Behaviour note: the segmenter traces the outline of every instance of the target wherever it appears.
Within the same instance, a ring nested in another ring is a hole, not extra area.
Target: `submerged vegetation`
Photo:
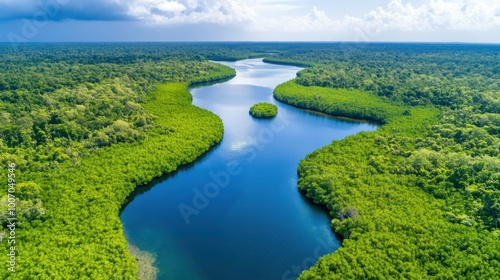
[[[7,261],[0,273],[1,279],[63,279],[69,277],[99,279],[135,279],[138,273],[137,262],[129,252],[118,215],[121,207],[134,188],[195,159],[222,139],[222,123],[216,115],[191,105],[188,85],[224,79],[234,75],[233,69],[209,62],[205,59],[235,60],[251,57],[264,57],[269,62],[308,67],[294,80],[279,86],[274,92],[277,99],[292,105],[330,114],[370,120],[383,124],[379,130],[348,137],[312,153],[299,166],[299,188],[315,201],[329,207],[333,229],[344,237],[341,248],[332,254],[322,257],[316,265],[301,275],[301,279],[384,279],[388,278],[499,279],[500,275],[500,67],[500,47],[493,45],[362,44],[196,43],[192,44],[23,44],[15,51],[8,45],[0,45],[0,162],[6,175],[10,163],[16,163],[16,273],[9,272]],[[0,197],[0,216],[4,236],[7,236],[8,196],[3,191]],[[12,244],[3,241],[0,253],[6,257]]]
[[[138,269],[138,279],[143,280],[154,280],[158,278],[159,269],[153,266],[157,259],[149,252],[143,251],[139,248],[131,244],[127,244],[127,247],[131,254],[137,259]]]
[[[253,117],[260,118],[272,118],[276,116],[278,112],[278,109],[276,105],[264,102],[263,102],[256,104],[251,107],[249,112]]]

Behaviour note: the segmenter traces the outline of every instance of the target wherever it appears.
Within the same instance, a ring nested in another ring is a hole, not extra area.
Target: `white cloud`
[[[178,2],[174,1],[168,1],[162,3],[157,6],[157,9],[164,12],[181,12],[187,9],[184,5]]]
[[[326,11],[310,6],[309,2],[302,0],[171,0],[108,0],[117,2],[127,7],[127,15],[154,25],[185,24],[212,23],[223,25],[230,24],[238,24],[248,31],[255,32],[282,32],[293,33],[316,32],[349,32],[362,30],[371,35],[387,31],[410,31],[483,30],[489,30],[500,27],[500,1],[496,0],[428,0],[418,6],[406,0],[390,0],[386,6],[376,8],[362,16],[355,17],[347,15],[343,18],[335,19],[329,17]]]
[[[334,22],[322,11],[314,7],[310,12],[303,12],[302,15],[287,15],[288,12],[300,13],[304,3],[303,1],[293,0],[256,0],[248,1],[226,0],[179,0],[175,1],[153,0],[117,0],[128,7],[128,15],[154,25],[183,24],[214,23],[222,25],[229,24],[237,24],[244,23],[244,27],[248,30],[253,31],[275,31],[298,32],[316,30],[326,30],[330,29]]]
[[[429,32],[498,30],[500,26],[500,0],[418,0],[419,4],[409,0],[387,0],[386,6],[375,8],[363,15],[347,13],[343,18],[332,18],[328,15],[335,14],[334,8],[338,7],[345,12],[345,8],[355,6],[338,1],[333,1],[322,7],[329,7],[325,11],[312,6],[313,1],[301,0],[91,0],[53,0],[60,4],[60,12],[53,20],[127,20],[134,19],[154,25],[213,23],[221,25],[236,25],[245,31],[258,32],[300,34],[325,31],[327,35],[340,32],[351,33],[361,30],[371,38],[381,32],[401,31],[410,33],[416,31]],[[0,19],[11,19],[32,18],[33,14],[53,2],[31,0],[0,0]]]
[[[296,10],[303,9],[306,3],[302,0],[283,0],[279,1],[275,0],[254,0],[251,4],[252,8],[256,10],[260,15],[272,16],[278,14],[283,14],[283,12],[287,12]]]
[[[338,29],[341,23],[338,21],[333,20],[327,16],[325,12],[314,7],[308,14],[300,16],[294,16],[284,15],[273,18],[261,18],[248,28],[253,31],[272,31],[297,32],[320,31],[333,31]]]
[[[225,0],[183,0],[173,1],[151,0],[127,0],[132,1],[129,5],[129,15],[137,17],[155,24],[190,23],[198,23],[205,22],[223,24],[240,23],[245,22],[248,30],[255,31],[276,31],[295,32],[348,30],[354,27],[380,31],[400,30],[405,31],[454,30],[485,30],[500,26],[500,1],[496,0],[428,0],[424,4],[417,6],[402,0],[391,0],[386,7],[379,7],[361,17],[352,17],[348,16],[339,20],[335,20],[327,16],[326,12],[315,8],[298,16],[296,12],[303,8],[305,2],[293,0],[259,0],[247,1]],[[157,13],[159,11],[176,13],[174,15]],[[290,11],[294,11],[294,16],[286,13]]]
[[[241,1],[231,0],[183,0],[173,1],[151,0],[122,0],[128,7],[128,14],[151,24],[180,24],[185,23],[189,24],[204,23],[214,23],[221,24],[237,23],[252,20],[256,15],[254,10]]]
[[[253,32],[268,31],[300,32],[309,31],[331,30],[336,22],[330,19],[325,12],[320,10],[315,7],[309,12],[305,12],[301,15],[287,15],[288,11],[301,12],[303,2],[294,0],[285,1],[261,0],[247,1],[225,0],[182,0],[172,1],[150,0],[121,0],[124,1],[130,1],[128,4],[128,12],[130,16],[140,19],[154,25],[183,24],[214,23],[223,25],[228,24],[237,24],[244,23],[244,28]]]
[[[395,30],[404,31],[425,31],[448,30],[461,30],[465,31],[476,30],[487,30],[500,27],[500,1],[496,0],[429,0],[417,7],[405,2],[401,0],[391,0],[387,7],[383,8],[380,7],[370,12],[361,18],[346,17],[346,21],[358,27],[378,31],[378,32]]]

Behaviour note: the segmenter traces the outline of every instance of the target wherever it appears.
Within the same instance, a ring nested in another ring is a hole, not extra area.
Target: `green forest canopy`
[[[496,279],[500,277],[500,230],[500,159],[499,119],[500,115],[499,64],[488,59],[498,59],[498,46],[464,46],[386,45],[384,51],[375,46],[364,46],[362,53],[339,50],[341,56],[337,53],[305,51],[300,54],[270,58],[273,62],[307,59],[313,66],[300,72],[295,80],[279,86],[275,91],[275,98],[288,104],[332,114],[374,120],[386,124],[375,132],[358,134],[332,144],[309,155],[299,166],[299,188],[317,203],[325,204],[330,210],[333,229],[345,238],[340,249],[332,254],[324,257],[313,267],[301,275],[300,279],[385,279],[389,278]]]
[[[135,187],[193,160],[222,138],[222,123],[212,113],[191,106],[186,85],[231,77],[235,71],[205,60],[231,60],[266,56],[265,61],[306,67],[295,80],[276,88],[276,98],[286,103],[327,113],[373,120],[384,124],[378,131],[349,137],[312,153],[299,166],[299,187],[316,202],[324,204],[330,209],[333,229],[345,237],[339,250],[323,258],[310,270],[302,274],[302,279],[417,278],[499,278],[500,154],[500,46],[491,45],[301,43],[170,43],[126,44],[24,44],[15,52],[8,43],[0,46],[0,161],[6,173],[8,163],[15,162],[18,188],[17,274],[8,273],[6,262],[0,273],[1,279],[50,278],[134,279],[138,266],[127,250],[118,213],[126,198]],[[0,206],[0,215],[5,234],[5,209]],[[5,241],[0,248],[4,257],[10,250]],[[172,84],[157,87],[159,82]]]
[[[4,90],[1,96],[2,115],[5,119],[1,127],[0,149],[2,165],[12,162],[16,163],[17,197],[16,262],[16,273],[10,273],[7,261],[0,273],[2,279],[66,279],[70,277],[78,279],[133,279],[137,277],[137,263],[128,251],[119,218],[119,210],[136,186],[142,185],[163,174],[174,171],[178,166],[191,162],[221,140],[223,129],[220,119],[212,113],[192,106],[187,85],[234,77],[234,70],[224,66],[182,57],[170,60],[166,57],[162,62],[131,61],[127,63],[110,65],[98,63],[81,65],[77,62],[69,68],[83,68],[90,80],[74,81],[86,75],[80,73],[64,72],[65,76],[55,75],[67,62],[56,61],[48,63],[41,80],[57,85],[53,91],[34,92],[38,85],[28,84],[39,70],[22,64],[0,64],[5,70],[1,75],[7,81],[18,79],[26,89]],[[4,233],[7,237],[8,211],[5,203],[8,199],[6,194],[1,198],[0,217]],[[24,55],[35,55],[39,52],[51,52],[51,48],[35,46]],[[120,56],[119,47],[109,46],[103,51]],[[106,65],[122,72],[113,72],[114,77],[107,77]],[[10,245],[5,241],[1,247],[3,256],[8,254]],[[3,54],[8,60],[18,58],[14,55]],[[159,86],[158,82],[170,82]]]

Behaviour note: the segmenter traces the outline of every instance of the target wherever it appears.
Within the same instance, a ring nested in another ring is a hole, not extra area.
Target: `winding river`
[[[159,268],[159,279],[191,280],[258,279],[295,279],[301,271],[313,265],[318,257],[335,251],[340,244],[330,228],[327,211],[311,203],[297,188],[297,168],[299,161],[309,153],[338,139],[363,131],[375,130],[376,126],[368,123],[347,121],[299,109],[280,103],[273,99],[272,92],[277,85],[295,77],[300,68],[263,63],[261,59],[222,63],[236,69],[238,75],[228,82],[204,87],[191,89],[194,105],[210,110],[222,118],[225,129],[223,142],[194,163],[138,189],[132,200],[122,211],[121,218],[128,242],[153,254],[156,259],[155,266]],[[264,101],[276,104],[279,110],[278,117],[270,120],[254,119],[247,112],[253,104]]]

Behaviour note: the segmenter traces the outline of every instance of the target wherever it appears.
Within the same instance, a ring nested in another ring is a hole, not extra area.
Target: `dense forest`
[[[16,256],[15,274],[8,270],[12,266],[6,261],[0,273],[2,279],[66,279],[70,275],[76,279],[133,279],[137,277],[137,264],[128,251],[119,218],[119,212],[127,197],[137,185],[142,185],[163,174],[174,171],[178,166],[191,162],[221,140],[223,131],[221,120],[211,113],[191,105],[191,97],[187,90],[187,85],[234,77],[234,70],[224,66],[190,58],[187,54],[173,58],[166,56],[160,61],[133,59],[123,62],[117,58],[117,63],[101,62],[105,58],[112,61],[114,56],[120,57],[128,52],[128,48],[108,46],[100,50],[100,46],[77,46],[29,45],[22,55],[10,53],[4,49],[2,55],[0,80],[9,81],[1,93],[2,114],[0,148],[2,165],[7,176],[7,165],[15,162],[16,216],[15,244],[4,242],[1,247],[2,255],[7,255],[15,245]],[[4,237],[9,236],[10,201],[7,192],[2,192],[0,215]],[[60,57],[50,55],[57,50],[62,52],[67,48],[75,53],[65,61],[59,61]],[[54,60],[35,65],[40,53]],[[94,63],[86,60],[94,52],[98,53]],[[158,82],[169,82],[159,87]],[[135,47],[148,49],[148,45]]]
[[[360,51],[334,53],[310,51],[295,55],[291,54],[283,55],[285,61],[305,59],[315,65],[300,72],[295,80],[279,86],[275,91],[275,98],[292,105],[336,115],[373,120],[384,124],[378,131],[352,136],[310,154],[299,166],[299,188],[316,202],[327,205],[332,216],[332,229],[344,237],[341,248],[333,254],[321,258],[317,265],[302,274],[300,279],[384,279],[388,278],[495,279],[500,278],[500,210],[500,96],[499,47],[495,46],[367,45]]]
[[[312,153],[299,164],[299,188],[317,203],[326,205],[332,217],[331,228],[344,237],[341,249],[320,259],[316,265],[301,275],[301,279],[385,279],[389,278],[500,279],[500,63],[500,47],[493,45],[407,44],[291,43],[129,43],[125,44],[20,44],[15,50],[8,44],[0,45],[0,161],[6,181],[16,187],[16,244],[1,243],[0,254],[7,256],[15,244],[17,273],[10,273],[8,261],[0,272],[1,279],[65,279],[70,275],[76,279],[136,279],[138,270],[137,263],[128,250],[118,214],[127,197],[136,187],[195,159],[221,140],[223,131],[221,120],[211,113],[193,106],[187,88],[191,85],[222,80],[234,76],[234,70],[206,60],[237,60],[252,57],[264,57],[267,62],[305,67],[294,80],[279,86],[275,91],[276,99],[289,104],[334,115],[370,120],[382,124],[379,130],[348,137]],[[0,194],[0,215],[4,239],[11,234],[9,193],[5,191]]]

